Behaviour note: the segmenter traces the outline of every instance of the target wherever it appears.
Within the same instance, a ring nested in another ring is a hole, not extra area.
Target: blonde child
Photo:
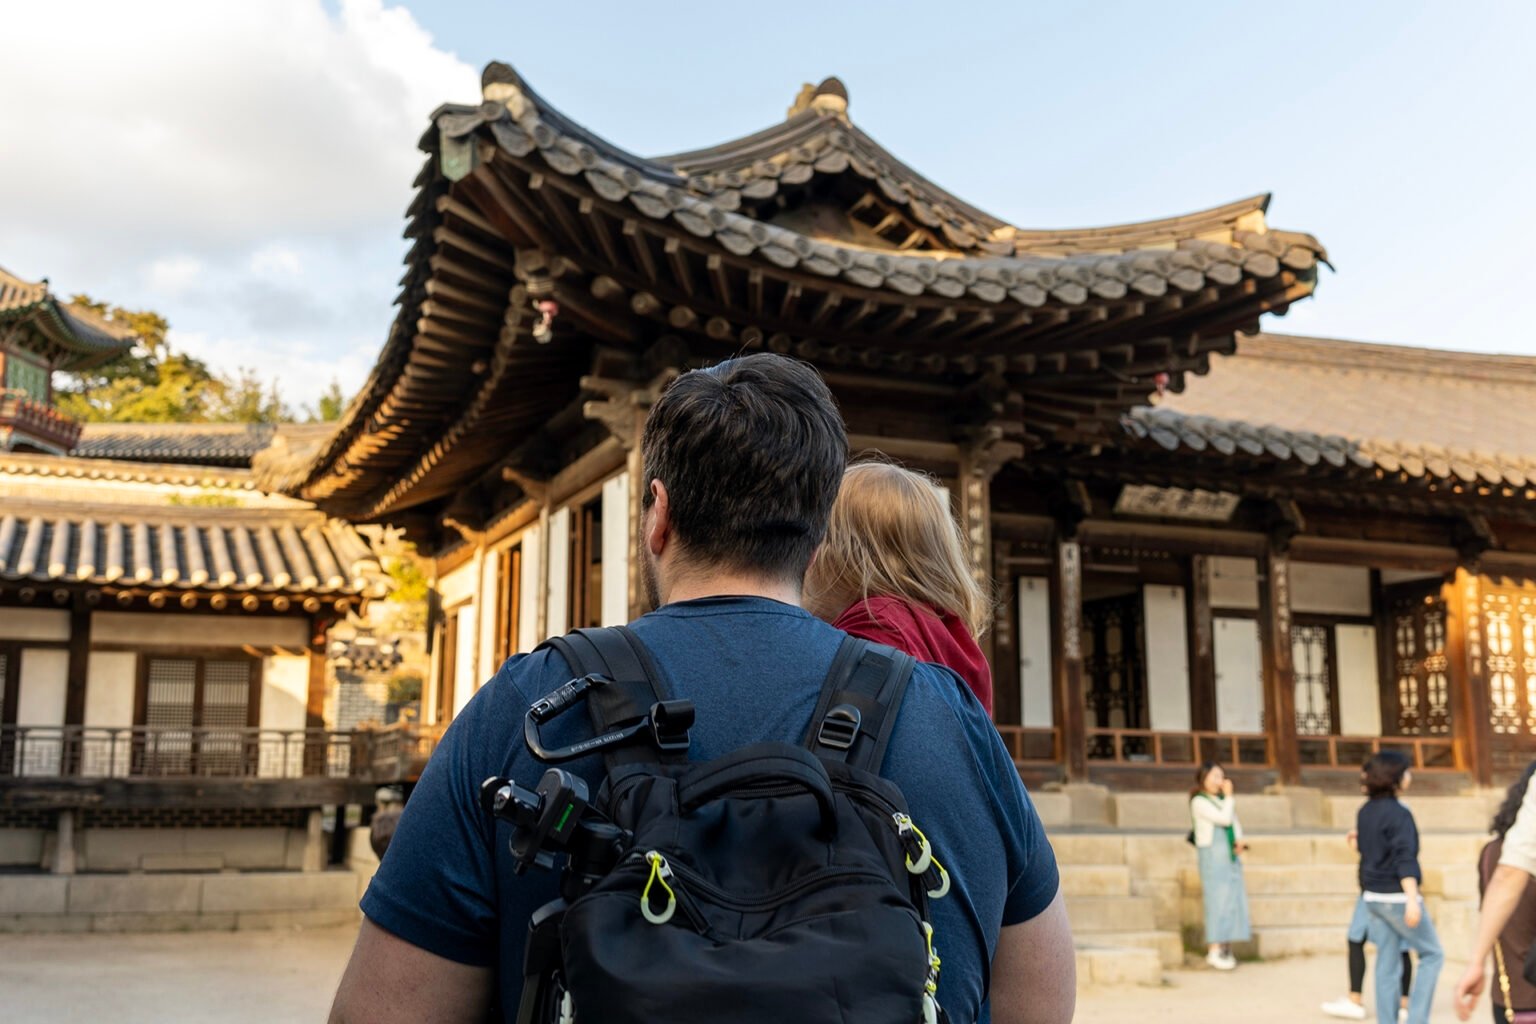
[[[960,529],[932,479],[890,463],[865,462],[849,465],[833,509],[826,538],[810,565],[805,588],[806,608],[850,634],[890,645],[919,659],[952,668],[991,714],[993,689],[990,668],[977,642],[991,613],[983,590],[969,569]]]

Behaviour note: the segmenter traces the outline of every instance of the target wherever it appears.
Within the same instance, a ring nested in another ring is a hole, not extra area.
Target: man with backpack
[[[555,990],[555,1019],[595,1024],[608,1020],[886,1020],[1066,1024],[1074,1008],[1074,955],[1052,851],[1008,754],[983,710],[953,673],[847,637],[798,607],[802,578],[824,531],[846,462],[846,433],[829,391],[811,367],[783,357],[756,354],[685,374],[656,402],[644,431],[643,569],[655,611],[632,624],[633,663],[650,663],[634,693],[660,695],[643,722],[663,748],[662,712],[691,701],[682,722],[687,751],[629,746],[565,762],[574,777],[536,831],[551,843],[567,842],[584,816],[570,786],[585,784],[592,805],[609,811],[617,861],[572,908],[550,949],[564,958],[569,991]],[[556,872],[520,872],[530,832],[508,824],[512,802],[533,815],[549,765],[532,754],[589,742],[600,717],[559,713],[588,687],[591,699],[620,690],[585,663],[613,665],[629,656],[596,657],[607,633],[588,644],[574,637],[509,660],[453,722],[414,791],[392,844],[362,903],[366,918],[332,1010],[332,1022],[515,1020],[522,1000],[529,929],[563,890]],[[744,878],[762,882],[750,897],[737,888]],[[634,1005],[613,1005],[619,992],[636,992]]]

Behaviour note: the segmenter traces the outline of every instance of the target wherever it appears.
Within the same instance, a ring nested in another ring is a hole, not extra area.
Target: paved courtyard
[[[350,927],[299,931],[140,935],[0,936],[0,991],[6,1024],[56,1024],[61,1021],[109,1020],[117,1024],[181,1024],[186,1021],[249,1024],[323,1021],[356,931]],[[1341,958],[1304,958],[1244,966],[1229,975],[1206,970],[1173,971],[1162,989],[1130,987],[1092,990],[1079,997],[1078,1024],[1181,1022],[1185,1024],[1238,1020],[1248,1024],[1282,1024],[1328,1020],[1316,1010],[1319,1002],[1338,994],[1345,973]],[[1451,1022],[1450,985],[1462,966],[1451,962],[1442,977],[1434,1021]],[[1487,1020],[1486,1003],[1475,1020]]]

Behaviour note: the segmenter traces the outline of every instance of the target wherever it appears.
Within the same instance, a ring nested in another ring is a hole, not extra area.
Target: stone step
[[[1124,793],[1111,796],[1113,823],[1120,829],[1137,829],[1187,831],[1191,824],[1190,797],[1184,793]],[[1247,829],[1290,829],[1293,824],[1291,802],[1283,796],[1245,795],[1238,798],[1237,806],[1238,816]]]
[[[1485,832],[1503,797],[1503,792],[1490,791],[1450,796],[1418,796],[1410,793],[1404,801],[1413,813],[1420,832]],[[1356,796],[1331,796],[1325,798],[1327,817],[1334,827],[1344,829],[1353,828],[1363,798]]]
[[[1126,931],[1155,931],[1155,915],[1153,902],[1150,898],[1128,897],[1067,898],[1066,907],[1074,934],[1089,935],[1100,933]]]
[[[1357,894],[1324,896],[1313,895],[1305,896],[1299,895],[1279,896],[1271,895],[1249,896],[1250,920],[1256,930],[1271,926],[1333,926],[1337,933],[1346,927],[1355,909]]]
[[[1164,930],[1150,930],[1137,932],[1104,932],[1075,936],[1075,943],[1079,949],[1089,948],[1138,949],[1151,950],[1157,955],[1163,967],[1174,968],[1182,965],[1184,954],[1183,944],[1177,932]]]
[[[1320,955],[1336,955],[1340,962],[1340,974],[1343,975],[1347,939],[1343,926],[1312,926],[1284,926],[1256,928],[1254,932],[1254,941],[1258,955],[1263,959],[1277,959],[1286,957]]]
[[[1126,897],[1131,895],[1131,878],[1130,869],[1123,865],[1096,865],[1064,864],[1059,867],[1063,894],[1069,898],[1078,897]]]
[[[1076,952],[1077,979],[1079,986],[1114,986],[1125,985],[1162,986],[1164,965],[1158,953],[1152,949],[1129,947],[1079,947]]]
[[[1250,896],[1269,895],[1355,896],[1358,892],[1357,872],[1355,867],[1344,865],[1308,865],[1287,866],[1259,866],[1245,865],[1244,875],[1247,890]],[[1180,880],[1186,893],[1195,894],[1202,891],[1198,867],[1187,867],[1181,873]]]
[[[1122,865],[1126,863],[1124,835],[1115,833],[1088,832],[1082,833],[1057,831],[1048,833],[1048,838],[1053,848],[1058,863],[1082,865]]]

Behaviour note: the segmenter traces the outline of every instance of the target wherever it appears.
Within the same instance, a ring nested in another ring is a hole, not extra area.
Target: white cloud
[[[302,261],[298,253],[291,248],[278,243],[271,243],[258,249],[253,253],[249,262],[249,268],[252,273],[264,276],[296,276],[302,271]]]
[[[146,268],[146,279],[151,287],[172,295],[184,292],[199,278],[204,269],[201,261],[191,257],[180,256],[157,259]]]
[[[48,276],[61,291],[82,291],[122,305],[156,308],[181,332],[207,346],[200,354],[221,368],[253,366],[308,402],[333,375],[323,367],[334,354],[346,387],[359,385],[368,368],[353,355],[364,337],[374,354],[386,332],[403,248],[398,231],[423,156],[415,146],[438,104],[478,101],[478,74],[436,46],[408,11],[373,0],[342,0],[334,17],[320,0],[82,2],[55,0],[6,12],[7,56],[0,63],[0,95],[7,96],[7,146],[0,158],[0,194],[29,197],[0,207],[0,261],[23,275]],[[294,344],[310,347],[313,360],[292,360]],[[290,290],[281,297],[259,289],[261,281]]]

